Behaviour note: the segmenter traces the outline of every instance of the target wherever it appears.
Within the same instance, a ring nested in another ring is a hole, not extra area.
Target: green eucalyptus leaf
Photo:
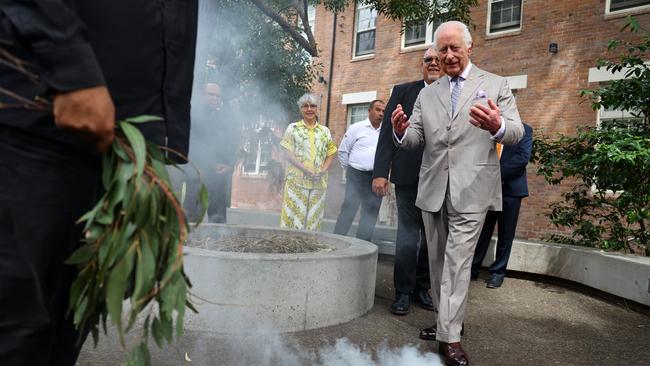
[[[138,251],[136,272],[135,283],[135,287],[133,293],[133,299],[137,302],[147,294],[154,287],[155,271],[155,259],[148,243],[141,239],[140,244],[140,250]]]
[[[73,253],[65,262],[67,264],[82,264],[86,262],[91,259],[96,252],[94,245],[90,244],[84,244],[76,250]]]
[[[155,342],[160,349],[164,345],[164,337],[161,323],[158,317],[156,317],[153,321],[151,327],[151,331]]]
[[[202,222],[207,211],[209,204],[209,194],[207,189],[205,185],[201,184],[198,203],[200,206],[200,213],[196,223],[197,226]]]
[[[126,122],[138,124],[139,123],[144,123],[154,121],[162,121],[163,119],[162,117],[151,115],[141,115],[139,116],[127,118],[125,120]]]
[[[122,312],[122,303],[124,299],[124,295],[127,288],[127,280],[129,277],[133,268],[135,250],[129,249],[126,254],[117,264],[110,274],[107,285],[106,296],[106,305],[110,316],[114,324],[121,330],[122,324],[121,318]]]
[[[138,176],[142,175],[146,161],[146,144],[144,138],[142,134],[137,128],[130,124],[126,122],[120,121],[119,125],[125,136],[126,136],[129,143],[130,144],[134,154],[136,166],[136,171]]]

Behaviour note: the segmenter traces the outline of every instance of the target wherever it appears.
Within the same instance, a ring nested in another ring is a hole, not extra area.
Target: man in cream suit
[[[524,131],[514,98],[505,79],[482,70],[472,64],[469,58],[472,52],[472,38],[466,25],[455,20],[440,25],[434,33],[434,47],[437,51],[441,67],[446,75],[420,91],[411,116],[406,116],[399,105],[391,115],[396,145],[406,149],[413,149],[424,146],[416,204],[422,211],[428,245],[434,306],[437,310],[437,324],[421,331],[420,338],[438,340],[440,352],[447,365],[469,365],[468,357],[461,347],[460,340],[467,299],[472,258],[487,210],[500,211],[502,206],[500,171],[495,142],[508,145],[515,144],[522,138]]]

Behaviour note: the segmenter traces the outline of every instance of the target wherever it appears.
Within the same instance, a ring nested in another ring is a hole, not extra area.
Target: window
[[[368,113],[369,103],[363,103],[361,104],[356,104],[348,105],[348,112],[347,121],[349,126],[353,124],[364,120],[368,117]]]
[[[315,32],[315,25],[316,13],[316,9],[315,5],[308,5],[307,10],[307,15],[309,26],[313,35]],[[301,31],[302,35],[306,37],[305,31]]]
[[[488,34],[506,31],[517,30],[521,28],[522,6],[522,0],[491,0],[489,3],[488,15],[489,13],[488,30]]]
[[[377,11],[369,5],[364,5],[357,3],[355,27],[355,47],[354,57],[372,54],[374,53],[375,45],[375,34]]]
[[[307,13],[308,17],[308,22],[312,32],[314,34],[315,30],[316,9],[314,5],[308,5]]]
[[[403,48],[411,47],[421,45],[429,45],[433,43],[433,34],[435,30],[443,21],[439,20],[428,24],[426,20],[422,20],[412,25],[406,27],[403,36]],[[443,7],[440,19],[446,19],[445,13],[447,13]],[[440,6],[444,6],[443,0],[437,0]]]
[[[410,26],[407,26],[404,32],[404,47],[419,45],[431,42],[427,42],[427,36],[432,32],[427,32],[428,25],[426,21],[422,21],[418,23]]]
[[[267,166],[272,157],[273,146],[275,138],[272,128],[273,121],[265,120],[261,117],[249,127],[244,130],[244,144],[243,149],[245,153],[242,166],[242,173],[250,175],[265,175],[267,172]]]
[[[617,121],[622,124],[631,126],[636,123],[641,121],[641,119],[632,115],[632,113],[626,110],[617,109],[613,108],[602,108],[598,110],[597,121],[597,126],[599,126],[604,122]]]
[[[631,10],[635,8],[646,8],[650,9],[650,0],[607,0],[607,12],[616,12],[630,9]]]

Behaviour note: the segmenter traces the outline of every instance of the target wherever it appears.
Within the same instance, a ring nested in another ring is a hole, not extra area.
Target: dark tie
[[[457,76],[450,79],[453,84],[453,88],[451,94],[451,95],[452,117],[455,113],[457,103],[461,93],[461,88],[460,81],[463,80],[461,76]]]

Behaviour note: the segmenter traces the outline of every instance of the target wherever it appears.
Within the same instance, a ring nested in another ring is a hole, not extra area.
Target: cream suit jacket
[[[416,205],[423,210],[431,212],[439,212],[444,202],[448,183],[452,207],[459,213],[475,213],[490,210],[500,211],[502,207],[500,168],[495,145],[489,132],[478,128],[469,123],[469,108],[476,103],[487,105],[487,98],[492,99],[498,106],[505,125],[505,132],[500,143],[509,145],[518,143],[524,134],[524,129],[516,105],[514,97],[505,78],[486,72],[472,65],[457,104],[455,115],[451,115],[451,103],[450,80],[448,76],[443,77],[421,90],[416,102],[412,114],[409,119],[410,125],[401,144],[395,143],[405,149],[413,149],[424,145]]]

